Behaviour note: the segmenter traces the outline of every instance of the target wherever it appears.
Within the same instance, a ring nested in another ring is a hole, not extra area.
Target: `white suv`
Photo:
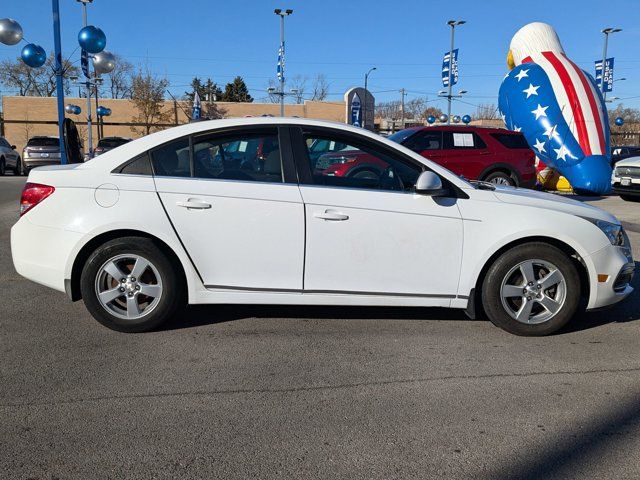
[[[637,156],[618,161],[615,165],[612,174],[612,186],[615,193],[619,194],[622,199],[629,201],[640,201],[640,157]]]
[[[612,305],[630,294],[634,266],[629,241],[618,219],[603,210],[558,196],[485,183],[472,184],[405,147],[367,131],[342,124],[292,118],[253,118],[206,121],[173,128],[135,140],[83,164],[42,167],[31,172],[21,199],[21,217],[11,230],[13,265],[22,276],[67,293],[73,301],[82,298],[95,319],[114,330],[132,332],[152,329],[166,321],[181,304],[275,304],[433,306],[466,309],[471,316],[482,307],[493,323],[510,332],[522,335],[546,335],[559,329],[574,316],[583,297],[588,309]],[[378,167],[376,175],[338,176],[322,157],[310,156],[309,147],[321,139],[346,144],[345,155],[332,157],[333,162],[353,162],[354,152],[364,152]]]

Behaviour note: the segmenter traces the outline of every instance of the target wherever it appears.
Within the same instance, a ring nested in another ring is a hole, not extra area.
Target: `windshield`
[[[415,133],[416,133],[416,130],[410,129],[406,129],[395,133],[389,136],[388,139],[400,144]]]

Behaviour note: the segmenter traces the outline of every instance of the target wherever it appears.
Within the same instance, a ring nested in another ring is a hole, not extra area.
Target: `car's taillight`
[[[21,216],[41,202],[55,191],[55,188],[52,186],[41,184],[27,182],[23,189],[20,202],[20,216]]]

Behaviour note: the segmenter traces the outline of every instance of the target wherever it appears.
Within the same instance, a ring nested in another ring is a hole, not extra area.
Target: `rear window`
[[[399,131],[389,136],[388,139],[394,141],[394,142],[402,144],[402,142],[415,133],[416,133],[416,129],[405,129],[400,131]]]
[[[55,147],[59,146],[59,138],[36,137],[30,139],[27,144],[27,146],[35,146],[42,147],[40,146],[51,147]]]
[[[129,140],[128,139],[120,138],[109,138],[105,139],[101,139],[98,144],[98,147],[103,148],[107,148],[112,149],[122,145],[129,142]]]
[[[496,133],[490,135],[494,138],[499,142],[505,147],[511,149],[528,149],[530,148],[524,136],[520,134],[506,134]]]

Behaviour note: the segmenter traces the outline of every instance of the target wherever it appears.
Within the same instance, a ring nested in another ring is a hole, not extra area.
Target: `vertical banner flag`
[[[201,100],[197,91],[194,93],[194,97],[192,111],[192,121],[198,120],[201,119]]]
[[[83,49],[81,51],[81,68],[84,75],[88,80],[90,78],[89,65],[88,52]]]
[[[278,52],[277,73],[277,77],[279,81],[283,81],[284,77],[284,65],[285,61],[284,56],[284,41],[280,46]]]
[[[451,70],[451,86],[457,84],[458,80],[458,49],[454,49],[451,53],[452,58],[450,58],[450,52],[447,52],[444,54],[442,68],[442,78],[443,86],[448,87],[449,85],[449,73]]]
[[[362,120],[361,115],[362,113],[360,96],[356,92],[352,98],[351,107],[351,121],[350,123],[354,126],[358,127],[362,126]]]
[[[603,76],[602,67],[602,60],[595,62],[596,83],[598,87],[604,92],[612,92],[613,86],[613,78],[614,62],[614,58],[606,58],[604,73],[604,89],[602,89],[602,80]]]

